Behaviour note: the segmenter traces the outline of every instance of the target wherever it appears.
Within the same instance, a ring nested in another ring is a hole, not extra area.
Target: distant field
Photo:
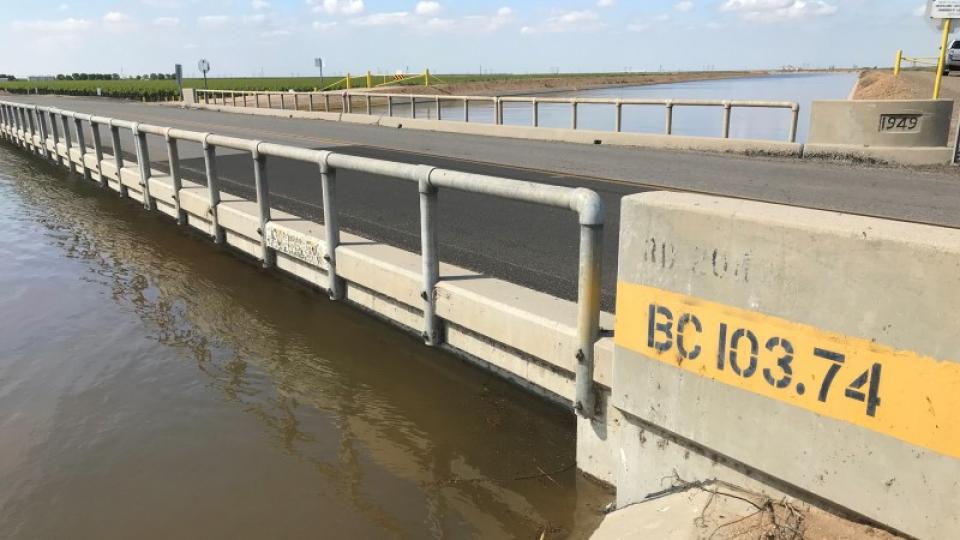
[[[97,95],[97,89],[101,88],[101,95],[109,97],[163,101],[179,97],[176,83],[171,80],[113,80],[105,81],[0,81],[0,89],[13,93],[34,93],[88,96]],[[320,79],[316,77],[274,77],[252,78],[208,78],[208,86],[212,89],[259,91],[311,91],[320,87]],[[567,80],[641,76],[645,74],[603,73],[577,73],[576,74],[451,74],[431,75],[431,84],[447,84],[452,85],[470,83],[543,79],[563,79]],[[351,86],[355,88],[365,87],[367,83],[365,76],[351,77]],[[185,87],[203,88],[203,79],[185,79]],[[414,80],[397,83],[401,85],[423,85],[422,77]],[[373,76],[373,84],[377,85],[387,81],[389,77]],[[338,80],[335,76],[324,79],[327,86]],[[342,82],[330,89],[342,89],[347,86]]]

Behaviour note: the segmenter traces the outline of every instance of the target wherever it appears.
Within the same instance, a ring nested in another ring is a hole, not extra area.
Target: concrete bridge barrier
[[[953,100],[833,100],[812,102],[810,132],[804,151],[807,157],[830,157],[843,156],[911,164],[950,163],[953,157],[953,149],[948,147],[949,131],[953,107]]]
[[[617,477],[618,505],[623,506],[668,488],[679,479],[690,482],[719,479],[773,494],[784,494],[862,515],[890,527],[921,538],[949,538],[960,528],[960,310],[960,231],[819,211],[688,194],[656,192],[626,197],[622,207],[612,404],[622,416]]]

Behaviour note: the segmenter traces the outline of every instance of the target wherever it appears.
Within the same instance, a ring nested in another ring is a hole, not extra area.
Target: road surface
[[[603,307],[612,311],[615,293],[620,197],[653,189],[693,191],[960,228],[960,174],[950,167],[919,169],[858,166],[840,163],[530,141],[375,127],[313,120],[289,119],[180,109],[175,107],[102,99],[38,96],[3,96],[9,99],[155,124],[393,160],[565,186],[583,186],[599,192],[606,205],[603,283]],[[576,297],[577,229],[575,215],[558,210],[445,190],[440,195],[440,252],[442,260],[566,298]],[[419,250],[418,194],[414,185],[364,174],[344,173],[339,176],[338,191],[343,227],[351,232],[409,250]],[[319,176],[315,166],[278,159],[268,163],[273,205],[310,219],[321,219]],[[252,165],[248,155],[224,152],[217,161],[226,190],[252,197]],[[187,178],[202,181],[203,165],[199,145],[181,143]],[[167,155],[161,139],[151,137],[151,155],[156,165]]]

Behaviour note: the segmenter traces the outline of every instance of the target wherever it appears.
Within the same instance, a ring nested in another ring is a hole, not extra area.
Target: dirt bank
[[[898,76],[894,76],[891,70],[875,70],[863,72],[852,95],[853,99],[862,100],[931,99],[936,75],[933,71],[902,71]],[[956,130],[960,108],[956,104],[960,99],[960,76],[946,76],[942,79],[941,88],[941,99],[949,99],[954,101],[955,105],[950,129],[951,141]]]
[[[528,94],[561,91],[571,91],[614,86],[645,85],[716,79],[767,75],[767,71],[735,71],[731,72],[701,72],[657,73],[584,76],[571,75],[552,77],[514,77],[506,76],[502,79],[492,78],[483,80],[434,84],[429,87],[419,86],[403,86],[379,88],[373,91],[403,94],[431,94],[487,96]]]

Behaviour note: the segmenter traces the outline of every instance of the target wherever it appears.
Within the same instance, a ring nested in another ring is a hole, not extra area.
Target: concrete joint
[[[431,176],[436,167],[425,165],[419,165],[418,168],[417,175],[419,192],[425,194],[436,193],[437,188],[431,184],[430,179]]]
[[[595,192],[586,188],[576,188],[571,209],[579,213],[579,225],[590,226],[603,226],[603,221],[604,207],[603,202],[599,195]]]

